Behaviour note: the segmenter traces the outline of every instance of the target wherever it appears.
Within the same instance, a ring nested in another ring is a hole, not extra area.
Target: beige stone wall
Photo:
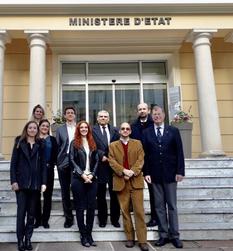
[[[28,119],[28,105],[29,83],[30,54],[30,50],[27,41],[24,39],[16,39],[11,41],[11,43],[6,45],[5,62],[4,82],[3,89],[3,101],[4,99],[3,108],[3,148],[3,154],[6,159],[9,159],[11,154],[14,138],[21,133],[23,127]],[[46,101],[47,105],[51,105],[52,96],[51,93],[51,54],[49,48],[47,51],[47,68]],[[49,115],[48,107],[46,107],[47,112]]]
[[[215,38],[212,42],[212,55],[214,71],[214,75],[216,84],[216,90],[220,120],[221,133],[222,137],[223,149],[228,156],[233,156],[233,44],[229,43],[225,43],[223,39]],[[195,158],[201,153],[201,145],[199,125],[199,116],[197,98],[197,90],[195,74],[195,70],[194,57],[191,43],[184,43],[180,50],[180,61],[182,93],[182,102],[185,110],[192,106],[191,112],[194,116],[193,120],[194,126],[192,138],[193,142],[192,146],[193,152],[192,156]]]

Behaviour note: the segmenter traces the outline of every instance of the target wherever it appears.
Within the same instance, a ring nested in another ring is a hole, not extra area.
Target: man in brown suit
[[[144,163],[144,153],[142,145],[140,141],[133,139],[128,138],[131,132],[130,125],[125,122],[121,124],[119,134],[120,132],[120,140],[111,143],[109,147],[109,163],[114,172],[113,175],[113,190],[116,191],[118,198],[123,217],[124,230],[127,238],[126,247],[131,248],[135,245],[135,234],[133,225],[130,213],[130,206],[132,202],[135,221],[135,225],[137,237],[139,244],[140,249],[143,251],[148,251],[147,240],[147,232],[146,228],[144,211],[143,202],[143,193],[144,183],[143,176],[141,171]]]

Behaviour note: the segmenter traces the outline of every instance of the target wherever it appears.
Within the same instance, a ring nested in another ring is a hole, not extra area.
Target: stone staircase
[[[219,159],[190,159],[186,160],[186,177],[183,182],[178,185],[178,199],[179,217],[181,238],[184,240],[227,240],[233,238],[233,158],[223,158]],[[10,190],[9,173],[9,161],[0,161],[0,242],[16,242],[15,228],[16,216],[16,209],[15,194]],[[37,242],[79,241],[79,236],[76,224],[71,229],[64,229],[63,226],[64,221],[61,202],[59,183],[56,176],[53,198],[53,206],[52,215],[50,221],[51,229],[45,229],[42,227],[36,229],[33,235],[33,241]],[[106,228],[99,228],[97,222],[94,224],[93,235],[94,239],[98,241],[104,241],[125,240],[125,236],[122,228],[116,229],[111,224],[107,224]],[[149,197],[147,187],[144,190],[144,206],[146,213],[146,221],[149,217]],[[148,228],[148,240],[153,240],[157,238],[157,227],[152,228]]]

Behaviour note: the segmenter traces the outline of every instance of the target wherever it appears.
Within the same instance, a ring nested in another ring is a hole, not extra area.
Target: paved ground
[[[65,242],[61,243],[33,243],[34,251],[141,251],[137,245],[131,249],[125,247],[123,242],[98,242],[98,247],[94,247],[86,248],[81,246],[79,242]],[[183,251],[233,251],[233,240],[228,241],[185,241]],[[150,251],[175,251],[175,248],[170,244],[168,244],[162,248],[158,248],[153,245],[153,242],[149,242]],[[17,249],[15,243],[0,243],[0,251],[16,251]]]

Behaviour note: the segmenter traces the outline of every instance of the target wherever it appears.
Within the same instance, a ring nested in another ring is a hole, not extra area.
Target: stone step
[[[192,159],[186,159],[185,161],[185,165],[188,170],[189,167],[196,168],[200,168],[200,169],[204,167],[219,168],[233,168],[233,158],[229,158],[228,157],[224,158],[210,158]]]
[[[233,229],[232,223],[214,223],[216,224],[208,223],[203,224],[201,223],[180,223],[180,229],[181,239],[186,240],[205,240],[205,239],[219,240],[232,239]],[[63,221],[53,226],[49,229],[45,229],[41,227],[35,230],[33,235],[32,242],[46,242],[75,241],[79,240],[79,235],[78,231],[77,226],[73,226],[69,229],[65,229],[62,227]],[[122,228],[114,228],[109,224],[104,228],[99,228],[98,225],[94,225],[93,232],[93,238],[97,241],[121,241],[125,240],[125,235]],[[16,242],[15,226],[0,226],[0,242]],[[157,228],[155,227],[153,228],[148,228],[147,234],[149,240],[153,240],[157,239]]]

